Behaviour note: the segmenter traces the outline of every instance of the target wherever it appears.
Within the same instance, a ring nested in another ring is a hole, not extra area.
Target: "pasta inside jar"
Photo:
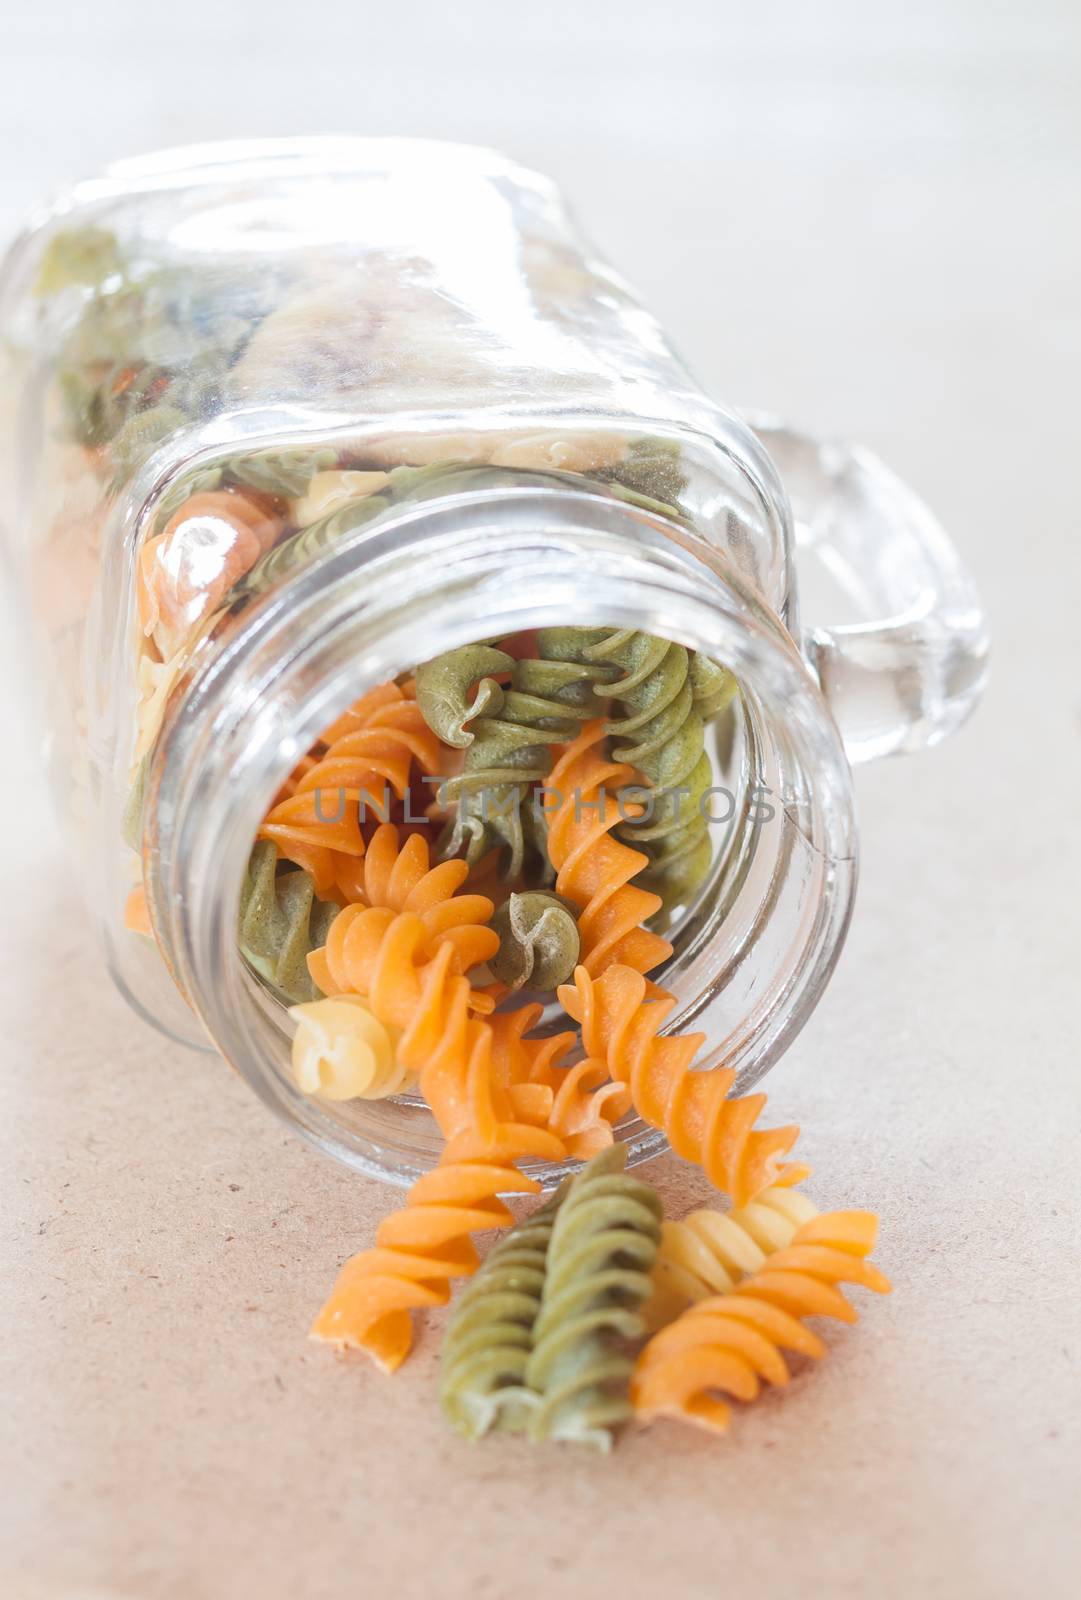
[[[686,1075],[724,1067],[724,1081],[750,1086],[785,1048],[817,1001],[843,942],[856,875],[850,776],[837,729],[800,649],[790,513],[774,467],[752,431],[701,393],[625,285],[586,250],[550,184],[489,153],[400,141],[301,141],[130,162],[77,193],[19,244],[6,265],[0,300],[15,382],[22,549],[49,688],[53,778],[72,822],[114,978],[144,1016],[188,1044],[209,1039],[294,1127],[353,1166],[405,1183],[436,1162],[466,1101],[482,1122],[521,1129],[517,1159],[549,1180],[618,1136],[637,1158],[709,1138],[690,1114]]]

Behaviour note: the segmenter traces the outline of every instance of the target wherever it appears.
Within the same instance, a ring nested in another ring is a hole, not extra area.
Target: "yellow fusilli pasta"
[[[766,1188],[746,1206],[725,1212],[702,1207],[677,1222],[665,1221],[654,1272],[654,1294],[644,1311],[651,1328],[657,1328],[672,1320],[688,1305],[713,1295],[733,1292],[740,1280],[762,1268],[770,1254],[787,1247],[800,1227],[818,1214],[816,1206],[806,1195],[790,1187],[774,1186]]]
[[[805,1324],[808,1317],[824,1317],[848,1323],[857,1321],[857,1313],[837,1285],[856,1284],[878,1293],[889,1293],[890,1283],[867,1259],[875,1240],[876,1218],[868,1212],[844,1211],[816,1215],[798,1229],[789,1245],[771,1255],[761,1269],[741,1281],[735,1292],[713,1296],[696,1303],[651,1338],[639,1356],[630,1390],[635,1409],[643,1423],[664,1417],[686,1421],[715,1432],[725,1432],[731,1412],[722,1395],[748,1402],[755,1399],[764,1383],[781,1387],[790,1381],[783,1351],[788,1350],[816,1360],[826,1355],[826,1345]]]
[[[397,1059],[398,1032],[377,1019],[360,996],[346,994],[295,1006],[288,1013],[299,1023],[292,1047],[293,1075],[302,1092],[336,1100],[384,1098],[415,1086],[417,1076]]]

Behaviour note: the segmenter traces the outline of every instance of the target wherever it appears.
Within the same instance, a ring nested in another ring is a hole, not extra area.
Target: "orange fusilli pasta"
[[[567,1012],[580,1023],[586,1054],[604,1064],[612,1079],[629,1087],[636,1112],[648,1123],[663,1130],[676,1153],[701,1166],[717,1188],[729,1194],[737,1206],[744,1206],[767,1185],[796,1183],[809,1168],[780,1160],[797,1138],[796,1126],[756,1132],[752,1126],[767,1100],[760,1094],[728,1099],[735,1075],[730,1069],[695,1072],[691,1064],[704,1035],[688,1035],[660,1038],[659,1032],[676,1003],[669,995],[647,1002],[645,977],[624,965],[614,965],[594,980],[583,965],[576,970],[574,985],[560,986],[559,996]]]
[[[438,1166],[415,1183],[404,1208],[381,1223],[374,1247],[346,1262],[312,1329],[312,1337],[338,1345],[364,1349],[386,1372],[394,1371],[411,1349],[411,1309],[446,1304],[452,1281],[473,1274],[480,1262],[471,1234],[512,1225],[515,1217],[499,1197],[503,1193],[536,1193],[540,1184],[519,1172],[516,1163],[522,1159],[563,1160],[567,1150],[552,1132],[515,1119],[509,1097],[496,1089],[491,1062],[491,1031],[486,1023],[475,1021],[469,1025],[470,1049],[457,1063],[457,1082],[439,1097],[441,1125],[450,1136]],[[444,1062],[444,1077],[455,1077],[455,1067]]]
[[[334,736],[315,758],[306,757],[293,772],[261,826],[258,837],[273,840],[281,854],[309,871],[320,896],[335,892],[347,901],[354,897],[358,861],[367,848],[362,826],[369,813],[384,819],[390,798],[404,798],[415,762],[423,773],[434,773],[440,748],[438,738],[429,730],[416,703],[393,684],[364,697],[327,731]]]
[[[296,793],[301,781],[325,755],[330,744],[347,734],[355,732],[368,726],[375,713],[390,705],[398,705],[407,700],[415,700],[415,686],[411,680],[401,686],[391,681],[378,686],[358,699],[332,724],[324,729],[312,748],[296,765],[279,790],[275,803]]]
[[[824,1316],[850,1323],[858,1316],[836,1284],[856,1284],[883,1294],[891,1289],[888,1280],[865,1259],[873,1246],[877,1220],[869,1212],[845,1211],[817,1215],[798,1230],[790,1246],[772,1255],[760,1270],[740,1284],[736,1292],[713,1297],[694,1305],[648,1341],[639,1358],[630,1390],[637,1414],[645,1422],[664,1416],[691,1422],[714,1432],[726,1431],[731,1410],[718,1393],[751,1402],[764,1382],[779,1386],[788,1383],[789,1372],[781,1351],[791,1350],[816,1360],[826,1354],[822,1341],[803,1324],[808,1316]]]
[[[630,1096],[624,1085],[613,1083],[606,1067],[595,1060],[584,1060],[566,1068],[558,1062],[577,1041],[574,1033],[566,1032],[535,1040],[523,1037],[542,1015],[542,1006],[530,1005],[492,1017],[493,1045],[492,1061],[497,1084],[514,1092],[526,1084],[546,1091],[543,1113],[544,1124],[561,1138],[571,1156],[585,1160],[613,1142],[613,1125],[630,1107]]]
[[[450,927],[433,933],[420,915],[412,912],[395,913],[387,907],[347,907],[333,922],[325,948],[310,955],[307,962],[315,983],[329,994],[355,993],[365,997],[376,1019],[400,1031],[398,1062],[420,1074],[420,1088],[446,1137],[460,1128],[459,1099],[466,1061],[475,1039],[475,1014],[489,1010],[490,997],[472,989],[464,971],[472,951],[490,949],[495,936],[481,925]]]
[[[421,1089],[445,1135],[459,1131],[456,1104],[466,1053],[471,1043],[470,1018],[489,1014],[496,999],[492,991],[472,987],[466,974],[488,960],[498,947],[498,935],[487,925],[494,909],[487,896],[457,892],[469,874],[466,863],[452,860],[430,868],[427,842],[415,835],[399,847],[397,830],[390,824],[377,828],[364,861],[357,863],[356,893],[364,898],[342,910],[330,926],[325,946],[307,957],[315,985],[328,995],[355,993],[366,997],[376,1018],[399,1031],[398,1060],[421,1075]]]
[[[547,816],[549,857],[557,871],[556,890],[581,909],[578,925],[584,967],[594,977],[615,961],[641,972],[649,972],[671,954],[672,946],[642,925],[661,908],[661,897],[631,885],[630,880],[648,864],[648,856],[618,841],[611,831],[635,811],[626,805],[621,812],[614,794],[635,781],[632,767],[608,759],[596,748],[606,736],[604,722],[590,722],[579,737],[565,747],[548,780],[551,796],[558,801]]]
[[[324,749],[346,735],[360,730],[369,726],[374,715],[388,706],[399,705],[404,701],[416,702],[415,681],[410,679],[401,684],[391,681],[378,685],[350,705],[345,712],[320,734],[319,746]]]
[[[162,533],[144,542],[138,556],[138,607],[144,635],[153,636],[164,658],[169,657],[192,628],[222,604],[231,589],[271,547],[283,528],[279,504],[270,495],[230,488],[195,494],[169,520]]]
[[[365,856],[351,864],[350,901],[354,904],[388,908],[396,912],[409,911],[422,915],[430,928],[447,927],[461,923],[488,922],[493,912],[493,902],[487,894],[474,892],[458,894],[469,875],[468,863],[454,858],[431,867],[428,841],[418,834],[401,839],[400,830],[391,823],[379,826],[370,838]]]

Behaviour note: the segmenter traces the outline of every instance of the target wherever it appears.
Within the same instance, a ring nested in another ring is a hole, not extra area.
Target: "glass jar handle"
[[[870,452],[805,436],[769,417],[746,417],[775,464],[793,507],[800,591],[812,591],[824,576],[857,620],[803,628],[800,644],[819,680],[853,763],[930,747],[957,729],[977,705],[987,676],[988,634],[973,582],[949,538],[925,504]]]

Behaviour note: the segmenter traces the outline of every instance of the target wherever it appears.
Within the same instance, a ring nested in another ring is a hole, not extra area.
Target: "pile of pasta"
[[[886,1293],[891,1285],[867,1258],[875,1238],[875,1218],[859,1210],[820,1214],[807,1197],[782,1184],[768,1186],[744,1207],[724,1212],[702,1208],[680,1222],[665,1221],[653,1187],[624,1173],[625,1147],[616,1145],[597,1155],[495,1246],[457,1302],[442,1345],[440,1403],[450,1425],[472,1440],[494,1430],[609,1449],[616,1431],[631,1420],[645,1425],[666,1417],[724,1433],[731,1419],[730,1399],[752,1403],[765,1386],[785,1386],[791,1378],[786,1352],[816,1361],[827,1348],[806,1323],[811,1316],[853,1322],[857,1314],[838,1285],[846,1283]]]
[[[890,1287],[868,1260],[875,1221],[867,1212],[820,1213],[798,1187],[810,1169],[789,1157],[799,1129],[756,1127],[765,1096],[734,1096],[731,1069],[694,1070],[703,1035],[663,1032],[676,1001],[651,975],[672,953],[663,928],[709,869],[710,841],[698,807],[681,811],[674,794],[703,795],[711,780],[704,728],[732,705],[731,675],[680,646],[626,630],[570,628],[464,647],[364,696],[326,731],[273,800],[253,850],[240,910],[239,944],[254,973],[291,1007],[297,1087],[332,1100],[416,1094],[428,1105],[443,1138],[442,1154],[363,1251],[345,1263],[311,1331],[319,1341],[364,1352],[389,1373],[410,1353],[415,1313],[445,1306],[464,1279],[445,1338],[439,1394],[447,1420],[470,1438],[495,1429],[607,1448],[623,1423],[673,1417],[723,1431],[732,1398],[745,1402],[789,1378],[784,1352],[815,1359],[825,1352],[807,1317],[856,1318],[838,1284]],[[625,1172],[616,1126],[632,1110],[707,1174],[733,1208],[666,1222],[653,1188]],[[585,1162],[551,1197],[517,1223],[510,1201],[541,1194],[530,1166]],[[538,1031],[547,1000],[563,1007],[566,1031]],[[504,1233],[482,1262],[477,1236]],[[623,800],[633,785],[649,802]]]

